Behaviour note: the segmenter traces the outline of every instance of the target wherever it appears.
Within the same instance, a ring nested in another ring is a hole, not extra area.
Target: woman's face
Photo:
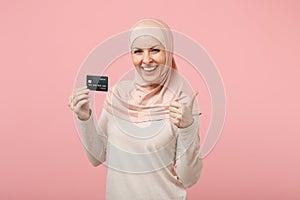
[[[148,36],[141,36],[134,40],[131,50],[132,59],[133,63],[141,77],[147,82],[155,82],[161,75],[166,69],[167,66],[165,66],[166,60],[166,53],[165,49],[161,43],[156,39],[154,37]]]

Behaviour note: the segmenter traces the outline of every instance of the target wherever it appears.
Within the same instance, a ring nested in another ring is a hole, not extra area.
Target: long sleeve
[[[199,116],[195,117],[193,124],[186,128],[178,128],[178,133],[176,151],[176,159],[175,168],[177,176],[179,180],[183,185],[186,188],[190,187],[196,183],[199,179],[203,164],[202,163],[202,159],[200,155],[200,141],[198,131],[199,129],[198,124],[198,120]]]
[[[79,127],[79,131],[81,139],[81,141],[86,153],[89,160],[93,166],[97,166],[102,163],[106,160],[106,150],[107,140],[106,131],[107,117],[104,109],[103,108],[100,119],[97,126],[95,125],[93,113],[91,113],[91,115],[89,119],[85,121],[83,121],[77,118],[77,122]]]

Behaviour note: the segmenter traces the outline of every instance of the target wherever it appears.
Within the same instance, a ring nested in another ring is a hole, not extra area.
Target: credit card
[[[87,75],[87,80],[86,82],[88,89],[95,91],[108,91],[108,77],[106,76],[101,76]]]

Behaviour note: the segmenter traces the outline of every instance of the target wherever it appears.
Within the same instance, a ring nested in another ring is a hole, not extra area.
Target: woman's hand
[[[193,105],[195,99],[198,94],[198,92],[196,92],[188,103],[182,104],[179,103],[178,100],[173,101],[170,105],[169,108],[169,113],[171,122],[180,128],[185,128],[191,125],[193,122],[194,121],[192,113]]]
[[[90,116],[89,99],[89,89],[87,89],[87,86],[83,86],[85,87],[78,88],[73,91],[72,95],[70,95],[69,100],[68,106],[72,109],[71,110],[75,112],[80,120],[88,120]]]

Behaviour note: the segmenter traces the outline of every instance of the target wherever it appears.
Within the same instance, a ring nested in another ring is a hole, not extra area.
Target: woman
[[[194,102],[197,92],[190,99],[183,91],[183,80],[179,74],[172,54],[173,46],[172,34],[168,26],[162,21],[155,19],[142,19],[135,24],[130,33],[129,44],[133,63],[135,67],[134,80],[121,81],[109,90],[104,105],[98,125],[94,125],[93,113],[89,107],[89,90],[85,87],[76,89],[70,97],[69,106],[77,115],[81,138],[89,160],[95,167],[105,162],[107,166],[106,189],[106,199],[111,200],[140,200],[150,200],[186,199],[186,188],[190,187],[196,183],[199,178],[202,167],[202,161],[200,157],[200,150],[198,130],[198,119],[200,114],[197,110],[197,106]]]

